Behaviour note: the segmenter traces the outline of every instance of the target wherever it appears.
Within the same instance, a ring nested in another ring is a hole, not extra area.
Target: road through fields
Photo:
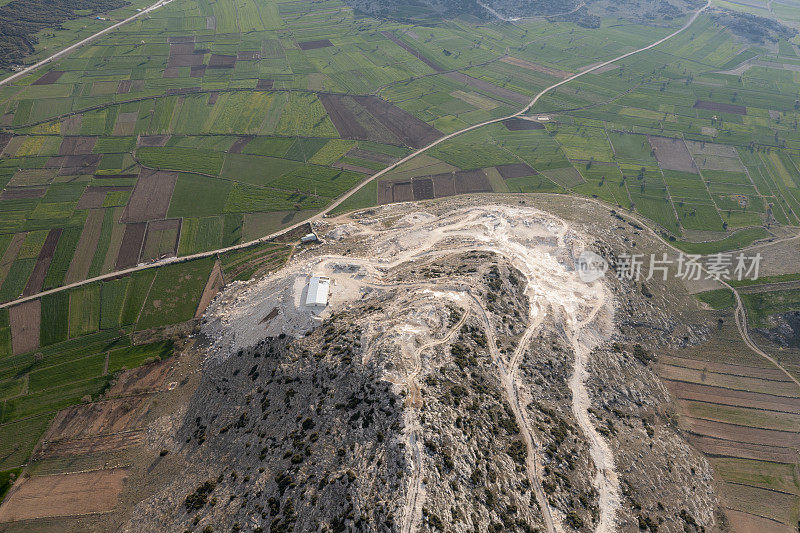
[[[0,304],[0,309],[13,306],[42,296],[70,289],[94,282],[108,279],[146,269],[213,256],[218,254],[245,248],[269,241],[298,228],[305,224],[325,217],[364,186],[441,143],[470,131],[506,120],[519,117],[527,112],[545,95],[551,91],[584,75],[623,59],[655,47],[683,32],[691,26],[701,13],[710,7],[712,0],[708,0],[707,4],[695,12],[682,27],[670,34],[646,46],[598,64],[562,80],[542,90],[524,107],[514,114],[473,125],[442,137],[431,143],[415,151],[386,168],[372,175],[336,200],[322,211],[302,221],[281,230],[249,242],[181,257],[167,258],[84,280]],[[161,0],[149,8],[86,39],[15,75],[20,75],[66,54],[93,39],[143,14],[166,4],[173,0]],[[13,77],[0,81],[0,86],[13,78]]]
[[[46,58],[4,79],[0,80],[0,86],[7,84],[30,73],[55,60],[67,55],[72,52],[97,38],[110,32],[132,21],[139,17],[167,4],[173,0],[160,0],[152,5],[119,22],[112,25]]]

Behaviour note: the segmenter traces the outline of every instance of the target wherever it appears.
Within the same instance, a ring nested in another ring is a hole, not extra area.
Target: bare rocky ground
[[[481,196],[381,207],[318,226],[325,242],[297,254],[285,268],[264,278],[230,286],[211,303],[193,345],[201,366],[186,373],[179,387],[188,400],[165,411],[149,428],[149,466],[134,471],[123,530],[128,531],[600,531],[632,530],[697,531],[720,529],[711,468],[679,435],[668,394],[649,365],[660,347],[697,343],[707,332],[680,313],[687,301],[672,287],[620,281],[611,274],[587,284],[577,278],[574,259],[587,248],[614,262],[619,252],[656,246],[639,228],[612,216],[606,208],[576,199],[537,197],[537,210],[516,197]],[[330,306],[314,313],[302,304],[309,274],[329,275],[334,282]]]

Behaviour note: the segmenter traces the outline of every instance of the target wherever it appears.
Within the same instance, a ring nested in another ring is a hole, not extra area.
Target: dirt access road
[[[530,103],[515,114],[474,125],[445,136],[414,152],[386,168],[370,176],[316,215],[281,230],[249,242],[177,258],[168,258],[99,276],[0,304],[0,309],[8,307],[49,294],[73,288],[97,281],[109,279],[125,274],[169,264],[207,257],[226,252],[245,248],[277,238],[309,222],[322,219],[363,187],[408,161],[441,143],[460,135],[478,128],[512,118],[516,118],[526,113],[547,93],[569,82],[603,67],[636,54],[653,48],[674,37],[689,28],[703,11],[711,5],[711,0],[707,4],[695,12],[681,28],[649,45],[593,66],[544,89],[533,98]],[[72,46],[29,68],[31,69],[66,54],[92,39],[110,31],[122,24],[152,10],[167,4],[170,0],[158,2],[149,8]],[[0,81],[0,85],[8,82],[11,78]]]

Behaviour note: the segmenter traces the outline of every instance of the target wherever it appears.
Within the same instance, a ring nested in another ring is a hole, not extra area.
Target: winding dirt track
[[[538,453],[540,447],[531,428],[532,424],[528,420],[525,414],[525,409],[520,399],[519,390],[519,382],[516,373],[520,359],[528,347],[530,339],[541,323],[543,318],[537,313],[521,337],[510,362],[509,368],[506,368],[503,357],[498,350],[491,323],[487,311],[478,298],[470,294],[479,311],[486,332],[487,342],[492,359],[498,368],[498,375],[504,387],[507,399],[515,418],[526,446],[526,468],[530,482],[541,510],[546,530],[550,533],[555,533],[557,530],[550,505],[541,483],[543,475]]]
[[[73,288],[97,281],[110,279],[122,275],[150,268],[208,257],[221,253],[245,248],[272,240],[293,230],[309,222],[320,220],[369,183],[377,179],[408,161],[443,142],[470,131],[511,118],[516,118],[526,113],[547,93],[569,82],[603,67],[636,54],[653,48],[681,33],[691,26],[701,13],[711,5],[711,0],[707,4],[695,12],[681,28],[649,45],[601,63],[562,80],[542,90],[521,110],[511,115],[487,121],[468,127],[445,136],[414,152],[386,168],[370,176],[319,213],[293,225],[255,240],[240,244],[176,258],[169,258],[91,278],[0,304],[0,309],[8,307],[49,294]],[[28,72],[46,63],[65,55],[89,41],[141,15],[164,5],[173,0],[162,0],[143,11],[82,41],[19,73]],[[13,76],[0,81],[0,86],[15,78]]]
[[[422,480],[422,455],[420,447],[421,435],[421,429],[418,410],[423,404],[418,381],[418,377],[422,369],[422,353],[435,347],[448,343],[457,335],[469,316],[469,312],[463,312],[462,316],[443,338],[432,341],[418,348],[415,353],[415,365],[412,371],[406,379],[406,384],[410,400],[409,410],[412,414],[413,419],[410,425],[409,444],[413,451],[414,465],[407,495],[403,510],[401,529],[401,533],[410,533],[418,528],[418,524],[422,516],[422,506],[424,499]]]

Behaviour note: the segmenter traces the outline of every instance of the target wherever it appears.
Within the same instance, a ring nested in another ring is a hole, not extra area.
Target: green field
[[[700,293],[695,295],[699,300],[716,310],[730,308],[735,304],[734,294],[729,289],[725,288],[726,289],[719,289]]]

